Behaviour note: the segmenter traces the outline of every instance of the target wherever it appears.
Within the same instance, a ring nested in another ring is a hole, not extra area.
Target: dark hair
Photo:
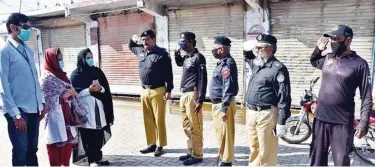
[[[29,17],[23,14],[19,13],[12,13],[8,18],[6,24],[7,30],[10,35],[11,33],[10,25],[13,24],[18,26],[19,25],[21,24],[19,23],[25,23],[29,21],[30,19]]]

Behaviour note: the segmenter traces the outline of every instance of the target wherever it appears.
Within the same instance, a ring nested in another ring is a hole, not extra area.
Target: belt
[[[214,99],[211,99],[211,100],[213,104],[217,104],[222,102],[222,99],[218,98]]]
[[[255,111],[259,111],[271,109],[271,106],[256,106],[247,104],[248,109]]]
[[[154,85],[144,85],[143,83],[142,88],[145,89],[154,89],[165,86],[164,84]]]
[[[190,86],[192,87],[182,88],[179,90],[183,93],[196,91],[198,89],[194,86]]]

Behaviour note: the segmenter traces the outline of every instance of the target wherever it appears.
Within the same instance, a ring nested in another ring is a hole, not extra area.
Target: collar
[[[11,36],[10,34],[8,37],[8,41],[16,48],[18,48],[19,44],[20,46],[21,44],[14,40]]]
[[[186,54],[190,57],[192,57],[198,52],[197,48],[193,48],[195,49],[190,53],[188,53]]]
[[[156,53],[158,49],[157,45],[156,45],[151,49],[153,50],[149,51],[146,49],[144,49],[144,50],[147,54]]]
[[[271,68],[273,64],[273,62],[274,62],[276,58],[273,56],[265,63],[265,65],[263,66]]]

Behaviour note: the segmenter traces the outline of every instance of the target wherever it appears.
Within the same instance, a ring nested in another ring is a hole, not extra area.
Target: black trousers
[[[328,152],[329,146],[331,147],[332,155],[335,166],[350,166],[350,158],[349,154],[351,153],[353,144],[354,128],[351,120],[349,125],[338,124],[321,121],[315,118],[313,125],[313,135],[312,142],[310,146],[311,166],[328,166]]]
[[[85,151],[85,153],[88,158],[88,162],[91,163],[101,160],[103,155],[101,150],[103,146],[104,140],[104,134],[103,130],[97,130],[91,129],[79,128],[79,131],[81,135],[83,147]]]

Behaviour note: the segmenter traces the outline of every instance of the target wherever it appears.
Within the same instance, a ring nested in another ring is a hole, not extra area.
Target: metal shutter
[[[109,81],[113,93],[130,94],[139,94],[141,84],[139,79],[138,62],[137,58],[128,48],[128,43],[132,36],[135,34],[139,35],[143,29],[152,28],[154,23],[154,19],[151,15],[144,13],[132,13],[130,14],[110,16],[102,18],[99,18],[100,44],[101,66]]]
[[[270,3],[271,13],[272,33],[278,40],[278,48],[276,57],[284,63],[288,68],[290,73],[293,105],[298,105],[299,98],[305,89],[309,87],[309,81],[314,77],[321,76],[321,71],[313,68],[310,63],[309,58],[316,45],[317,40],[326,32],[330,31],[336,24],[346,24],[353,28],[354,34],[354,38],[350,48],[355,51],[361,56],[368,61],[371,69],[373,39],[375,16],[375,1],[365,0],[332,0],[322,1],[300,0],[285,2],[286,1]],[[313,90],[318,93],[321,82],[318,82]],[[359,93],[356,94],[356,104],[359,105]]]
[[[177,40],[180,38],[179,33],[186,31],[190,31],[196,34],[197,47],[199,51],[205,56],[207,64],[208,80],[208,87],[206,96],[209,97],[209,90],[213,72],[218,60],[214,58],[211,52],[215,36],[220,35],[224,35],[228,37],[232,40],[231,54],[237,62],[239,89],[239,93],[236,99],[239,102],[243,102],[244,92],[243,53],[244,31],[244,13],[243,6],[238,4],[231,6],[221,6],[211,7],[195,8],[180,10],[168,11],[169,26],[169,42],[170,54],[172,58],[174,81],[174,87],[173,94],[180,94],[180,85],[183,68],[177,66],[173,56],[177,44]],[[238,123],[244,123],[245,117],[245,112],[237,112],[234,120]],[[170,110],[174,113],[179,113],[180,110],[172,106]],[[211,118],[211,112],[204,112],[204,118]]]
[[[77,66],[76,67],[77,61],[77,57],[79,52],[86,47],[85,29],[84,25],[79,25],[81,26],[73,26],[58,28],[46,29],[42,30],[42,47],[44,52],[47,48],[56,47],[60,48],[61,52],[62,52],[65,64],[64,69],[65,73],[66,71],[68,76],[69,77],[71,73]]]

